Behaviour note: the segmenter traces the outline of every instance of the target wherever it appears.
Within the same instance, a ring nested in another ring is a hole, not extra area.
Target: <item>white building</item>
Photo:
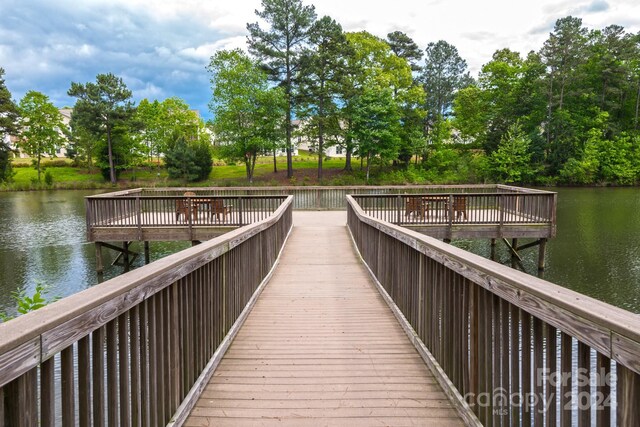
[[[294,135],[296,135],[296,144],[299,149],[308,151],[311,153],[317,153],[318,149],[318,141],[310,139],[301,132],[299,132],[300,127],[305,123],[299,120],[295,120],[292,122],[294,130]],[[326,140],[323,149],[324,155],[328,157],[346,157],[346,151],[343,146],[337,144],[328,146]]]
[[[12,135],[9,139],[9,147],[16,153],[15,156],[19,158],[28,158],[29,156],[20,149],[18,145],[18,137]],[[62,108],[58,110],[62,116],[62,120],[65,126],[69,126],[71,118],[72,108]],[[67,150],[66,143],[56,148],[55,157],[60,157],[64,158],[67,157]],[[43,157],[51,157],[47,154],[43,154]]]

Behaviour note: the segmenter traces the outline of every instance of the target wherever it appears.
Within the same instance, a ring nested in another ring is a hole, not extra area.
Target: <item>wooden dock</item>
[[[276,271],[203,392],[185,425],[190,426],[259,426],[279,425],[302,426],[441,425],[446,426],[463,425],[456,411],[385,303],[356,254],[346,228],[346,212],[295,212],[293,231]]]

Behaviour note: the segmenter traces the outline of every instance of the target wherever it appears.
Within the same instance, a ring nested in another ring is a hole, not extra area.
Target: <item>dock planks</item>
[[[372,283],[364,267],[356,256],[347,232],[345,212],[295,212],[293,231],[274,276],[263,292],[188,418],[184,426],[319,426],[423,425],[444,426],[459,426],[463,423]]]

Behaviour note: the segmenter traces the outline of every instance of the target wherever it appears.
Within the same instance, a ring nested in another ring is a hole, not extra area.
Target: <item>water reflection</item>
[[[11,292],[24,290],[28,293],[33,292],[36,282],[47,283],[51,288],[50,295],[64,297],[80,291],[98,283],[98,278],[95,272],[95,254],[93,244],[86,242],[86,231],[84,197],[100,191],[50,191],[48,192],[32,192],[0,193],[0,312],[15,314],[15,304],[11,298]],[[190,246],[189,242],[151,242],[151,261]],[[105,263],[104,280],[114,277],[123,272],[122,266],[109,266],[117,254],[104,249]],[[144,265],[144,256],[139,256],[132,265],[136,267]],[[137,252],[143,252],[142,244],[134,243],[131,248]]]
[[[640,314],[640,200],[640,189],[632,188],[601,189],[558,189],[558,236],[547,244],[545,279]],[[10,297],[11,292],[21,289],[32,292],[37,280],[49,284],[52,288],[51,294],[62,297],[73,294],[99,282],[95,270],[95,254],[93,245],[86,242],[84,197],[100,191],[57,191],[53,192],[34,192],[0,193],[0,311],[14,312],[14,304]],[[189,246],[190,242],[151,242],[151,262]],[[453,244],[488,258],[492,255],[489,240],[458,240]],[[116,257],[116,252],[104,250],[105,280],[122,273],[123,267],[109,265]],[[523,251],[523,268],[531,274],[537,273],[537,247]],[[497,240],[496,257],[499,262],[510,265],[511,256],[505,244]],[[133,268],[144,264],[142,243],[132,243],[131,249],[141,254],[133,263]],[[519,244],[527,243],[520,239]]]
[[[640,214],[640,188],[616,188],[562,189],[558,190],[557,237],[548,241],[545,262],[544,279],[640,314]],[[492,254],[489,241],[458,240],[453,244],[488,258]],[[537,273],[537,247],[522,251],[524,270],[532,275]],[[496,252],[497,261],[507,265],[511,264],[511,256],[504,243],[497,241]],[[525,240],[520,240],[518,244],[524,244]]]

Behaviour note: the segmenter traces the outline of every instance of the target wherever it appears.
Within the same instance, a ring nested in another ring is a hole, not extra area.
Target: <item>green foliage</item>
[[[49,100],[47,96],[39,92],[33,91],[28,91],[18,105],[22,116],[20,138],[18,143],[21,149],[34,159],[34,165],[38,173],[38,182],[42,171],[41,162],[43,155],[55,156],[57,150],[65,141],[64,135],[66,131],[60,112]]]
[[[206,143],[198,142],[188,143],[184,135],[180,135],[169,147],[166,152],[165,159],[165,163],[168,173],[170,179],[178,179],[190,182],[201,181],[208,178],[212,168],[212,157],[210,148]]]
[[[12,153],[10,148],[5,142],[5,135],[16,134],[18,129],[17,123],[19,115],[18,108],[11,98],[11,94],[5,84],[4,75],[5,71],[0,66],[0,183],[6,181],[11,181],[13,174],[11,164]]]
[[[367,89],[355,100],[352,119],[353,123],[352,131],[354,138],[359,141],[359,150],[360,156],[366,158],[366,176],[368,181],[370,175],[371,160],[378,156],[381,160],[391,160],[397,158],[399,145],[400,113],[393,99],[391,89],[379,89],[371,87]]]
[[[490,166],[492,174],[497,181],[507,183],[518,183],[527,182],[534,177],[536,170],[531,164],[530,140],[523,132],[519,124],[513,124],[508,130],[500,142],[498,148],[490,157]]]
[[[287,154],[287,165],[288,177],[292,176],[293,172],[291,152],[292,120],[295,103],[295,91],[297,87],[295,77],[300,66],[300,57],[303,47],[309,39],[309,31],[316,18],[315,6],[304,6],[300,0],[262,0],[262,11],[256,10],[256,14],[269,25],[268,29],[261,28],[259,23],[247,24],[249,51],[259,59],[273,81],[283,88],[286,102],[285,115],[285,130]]]
[[[11,295],[12,299],[16,302],[17,312],[20,314],[25,314],[39,309],[59,299],[59,297],[55,297],[51,298],[46,295],[50,292],[50,286],[37,282],[35,288],[33,295],[27,295],[26,290],[14,291]],[[5,322],[14,318],[4,313],[0,313],[0,320]]]
[[[53,185],[53,176],[50,171],[46,171],[44,177],[45,184],[50,187],[51,186]]]
[[[219,51],[212,58],[208,69],[212,76],[211,80],[213,92],[213,97],[210,108],[214,116],[213,124],[219,153],[225,160],[243,162],[245,165],[247,181],[252,182],[257,156],[276,148],[277,141],[281,140],[282,132],[281,124],[286,102],[282,89],[269,87],[267,76],[256,63],[240,50]]]
[[[132,95],[121,78],[109,73],[96,75],[96,83],[89,82],[85,84],[72,83],[67,95],[77,98],[72,117],[72,128],[79,127],[92,134],[95,139],[106,143],[106,150],[98,150],[102,155],[106,154],[106,161],[100,160],[103,165],[108,163],[110,183],[115,184],[117,180],[116,150],[120,149],[120,158],[126,158],[125,151],[131,151],[131,147],[121,147],[116,144],[131,141],[130,134],[124,135],[124,130],[131,126],[130,120],[134,112],[133,104],[130,100]],[[114,138],[114,133],[120,133],[119,138]]]
[[[443,40],[433,43],[429,43],[426,49],[425,65],[423,68],[421,77],[426,95],[426,108],[429,112],[429,117],[431,121],[439,117],[444,118],[450,113],[453,100],[456,92],[470,85],[473,81],[467,69],[466,61],[460,57],[456,47]]]
[[[336,143],[341,132],[340,123],[340,113],[337,101],[340,91],[340,84],[345,75],[346,67],[344,56],[348,50],[348,44],[340,25],[329,17],[325,16],[313,24],[310,30],[310,47],[304,50],[301,60],[301,70],[299,76],[299,118],[307,120],[305,127],[299,131],[306,134],[308,140],[317,140],[317,147],[318,153],[324,153],[325,148]],[[318,179],[322,179],[322,165],[323,155],[318,155]]]
[[[136,133],[135,137],[139,149],[144,156],[150,159],[154,156],[158,157],[165,152],[171,141],[172,136],[176,134],[183,134],[189,138],[194,139],[204,130],[204,123],[199,117],[197,113],[191,110],[184,100],[176,97],[170,97],[161,102],[156,100],[152,102],[146,99],[142,100],[136,109],[134,120],[139,123],[141,127],[140,132]]]

